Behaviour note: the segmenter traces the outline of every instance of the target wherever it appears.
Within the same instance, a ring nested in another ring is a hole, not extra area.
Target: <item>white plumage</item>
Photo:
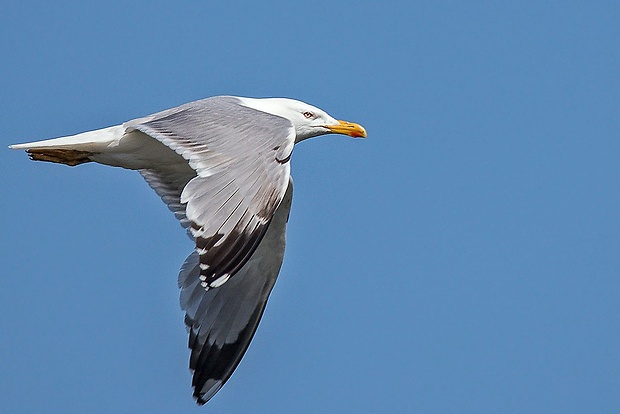
[[[366,132],[360,125],[334,119],[322,110],[299,101],[281,98],[260,99],[224,96],[204,99],[111,127],[60,138],[10,146],[14,149],[26,149],[33,160],[55,162],[72,166],[87,162],[95,162],[139,171],[186,229],[196,246],[181,268],[179,275],[180,299],[189,333],[190,367],[193,371],[194,396],[199,404],[207,402],[226,382],[242,358],[255,332],[280,269],[284,253],[286,223],[290,209],[293,189],[290,174],[290,159],[294,144],[308,138],[329,133],[338,133],[356,137],[366,137]]]

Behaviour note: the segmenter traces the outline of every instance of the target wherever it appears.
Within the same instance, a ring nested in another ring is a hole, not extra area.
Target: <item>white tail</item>
[[[43,161],[65,164],[72,166],[92,161],[91,156],[95,154],[108,152],[119,146],[119,143],[125,132],[125,127],[120,125],[102,129],[86,132],[80,134],[40,141],[13,145],[8,147],[12,149],[22,149],[26,150],[32,160]]]
[[[100,151],[112,145],[116,145],[125,132],[125,128],[122,125],[86,132],[80,134],[40,141],[13,145],[8,147],[12,149],[22,149],[26,150],[35,149],[70,149],[74,150],[95,152]]]
[[[174,165],[177,170],[181,169],[184,173],[195,174],[183,158],[160,142],[141,132],[126,127],[119,125],[75,135],[21,144],[12,145],[8,148],[26,150],[32,160],[52,162],[73,166],[88,162],[95,162],[107,165],[136,170],[152,168],[153,165]]]

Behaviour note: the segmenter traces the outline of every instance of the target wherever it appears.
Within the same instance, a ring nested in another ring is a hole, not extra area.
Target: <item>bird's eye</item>
[[[314,113],[313,113],[309,111],[305,111],[307,112],[303,112],[304,117],[308,119],[314,118],[315,117]]]

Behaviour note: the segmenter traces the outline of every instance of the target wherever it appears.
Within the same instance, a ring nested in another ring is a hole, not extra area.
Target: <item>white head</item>
[[[286,98],[239,98],[244,105],[252,108],[288,119],[294,126],[296,133],[296,142],[309,138],[331,133],[335,133],[348,135],[352,137],[366,137],[366,131],[361,125],[344,121],[337,120],[322,110],[313,106],[300,101]]]

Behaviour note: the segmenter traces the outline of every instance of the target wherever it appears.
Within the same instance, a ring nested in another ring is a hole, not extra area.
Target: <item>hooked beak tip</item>
[[[356,138],[358,137],[365,138],[367,137],[367,133],[365,129],[359,124],[341,120],[339,120],[337,125],[329,125],[325,127],[330,130],[330,132],[334,133],[347,135]]]

